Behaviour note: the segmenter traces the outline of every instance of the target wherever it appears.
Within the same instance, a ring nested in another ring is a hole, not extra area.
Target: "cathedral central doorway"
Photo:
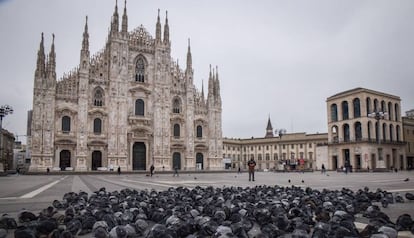
[[[144,143],[142,142],[135,142],[133,146],[133,170],[146,170],[146,147]]]
[[[201,153],[197,153],[196,156],[196,166],[197,170],[203,170],[203,154]]]
[[[92,170],[96,170],[100,167],[102,167],[102,155],[101,151],[93,151],[92,156]]]
[[[59,165],[62,171],[66,169],[67,167],[71,167],[71,154],[69,150],[62,150],[60,153],[60,163]]]
[[[177,168],[178,169],[180,170],[181,168],[181,157],[180,153],[176,152],[174,153],[173,154],[173,169]]]

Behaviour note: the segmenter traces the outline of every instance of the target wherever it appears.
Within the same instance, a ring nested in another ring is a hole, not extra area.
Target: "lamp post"
[[[276,134],[278,135],[280,140],[281,140],[283,135],[286,134],[286,129],[276,129],[275,131],[275,135]],[[286,169],[287,164],[287,160],[283,158],[282,157],[283,165],[283,171],[287,170]],[[280,144],[279,147],[280,149]]]
[[[2,136],[3,138],[2,131],[2,123],[3,117],[4,117],[9,114],[12,114],[13,112],[13,110],[11,106],[7,105],[4,105],[0,106],[0,165],[1,163],[6,164],[4,163],[3,162],[3,149]]]
[[[385,168],[385,164],[383,160],[381,144],[381,138],[380,121],[381,119],[385,119],[388,115],[388,112],[378,111],[377,112],[373,112],[368,114],[368,117],[374,118],[377,122],[376,130],[377,130],[376,136],[378,147],[378,167]]]

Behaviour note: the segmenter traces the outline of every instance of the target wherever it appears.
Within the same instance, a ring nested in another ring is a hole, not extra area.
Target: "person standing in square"
[[[256,163],[252,157],[248,162],[249,175],[249,181],[255,181],[254,175]]]
[[[152,178],[155,168],[153,164],[152,164],[150,168],[150,175]]]

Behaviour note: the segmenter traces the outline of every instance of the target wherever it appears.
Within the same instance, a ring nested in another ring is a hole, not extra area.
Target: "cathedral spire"
[[[204,96],[205,98],[204,93],[204,80],[202,80],[202,83],[201,96],[203,103],[205,99]]]
[[[111,28],[111,35],[115,34],[115,33],[119,32],[119,18],[118,11],[117,0],[116,1],[116,3],[114,12],[112,17]]]
[[[270,114],[269,116],[266,129],[266,133],[265,138],[274,137],[273,130],[270,118]]]
[[[124,10],[122,18],[122,32],[125,36],[128,31],[128,20],[127,13],[126,4],[126,0],[125,1],[124,6]]]
[[[164,44],[169,44],[169,32],[168,17],[168,11],[166,11],[166,16],[164,28],[164,36],[163,40]]]
[[[37,77],[43,77],[45,74],[45,61],[44,44],[44,40],[43,31],[41,34],[41,40],[38,52],[37,59],[37,65],[35,73],[36,78]]]
[[[52,80],[49,83],[50,86],[56,78],[56,60],[55,47],[54,42],[55,36],[56,35],[52,34],[52,43],[50,52],[48,57],[47,64],[47,76],[49,80]]]
[[[212,97],[214,94],[214,80],[212,74],[211,63],[210,66],[209,78],[208,87],[208,98]]]
[[[189,73],[192,71],[192,58],[190,46],[190,39],[188,39],[188,44],[187,59],[187,67],[186,72]]]
[[[159,42],[157,43],[161,42],[161,30],[160,15],[160,9],[158,9],[158,13],[156,27],[156,42]]]
[[[87,55],[89,58],[89,42],[88,25],[88,16],[86,16],[85,25],[83,35],[82,47],[81,52],[82,55]]]
[[[220,99],[220,84],[218,74],[218,66],[216,66],[216,70],[215,85],[215,90],[217,99]]]
[[[88,23],[88,16],[86,16],[85,25],[83,34],[82,47],[80,55],[80,68],[83,69],[88,69],[89,59],[90,52],[89,51],[89,42]]]

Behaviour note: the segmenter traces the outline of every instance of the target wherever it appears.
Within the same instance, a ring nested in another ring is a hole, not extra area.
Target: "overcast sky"
[[[184,69],[187,49],[187,39],[190,37],[196,88],[201,89],[202,80],[207,90],[209,64],[218,65],[223,105],[223,136],[236,138],[263,137],[269,115],[274,129],[283,128],[290,132],[323,133],[327,132],[326,98],[340,92],[358,87],[362,87],[400,96],[402,100],[402,113],[414,108],[414,1],[377,1],[327,0],[323,1],[307,0],[264,1],[218,0],[199,1],[191,0],[154,0],[150,1],[128,0],[127,5],[129,32],[141,24],[154,36],[158,7],[161,12],[162,27],[165,20],[165,11],[168,10],[172,55]],[[45,33],[45,47],[48,54],[53,32],[55,36],[58,78],[78,65],[85,18],[88,14],[91,55],[104,47],[116,0],[38,0],[34,1],[14,0],[0,0],[0,105],[9,104],[16,111],[3,119],[3,127],[18,135],[26,135],[27,111],[32,108],[34,73],[41,32]],[[119,0],[118,5],[120,17],[124,7],[124,0]]]

